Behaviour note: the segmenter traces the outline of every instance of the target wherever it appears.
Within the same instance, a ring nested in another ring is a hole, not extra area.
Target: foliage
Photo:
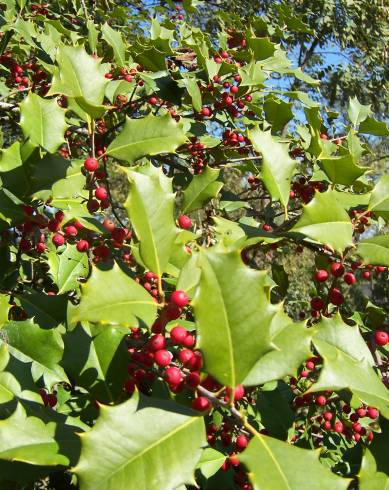
[[[386,488],[389,471],[383,455],[387,443],[389,410],[387,302],[382,292],[387,286],[389,259],[389,188],[387,174],[374,179],[365,163],[371,141],[376,148],[389,131],[363,98],[353,96],[340,116],[320,106],[316,65],[312,60],[309,71],[294,67],[287,53],[297,43],[325,39],[334,17],[317,26],[309,10],[304,23],[299,16],[306,2],[296,2],[295,10],[275,2],[262,2],[276,10],[278,16],[253,17],[249,23],[239,22],[232,12],[215,16],[215,31],[207,32],[202,15],[214,7],[192,0],[158,3],[153,20],[148,17],[149,2],[59,1],[43,4],[9,0],[1,3],[0,86],[3,145],[0,162],[0,488],[24,488],[42,484],[52,488],[230,489]],[[349,13],[360,14],[355,2],[349,2]]]

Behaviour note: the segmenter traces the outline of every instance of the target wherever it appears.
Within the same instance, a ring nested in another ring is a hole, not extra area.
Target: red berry
[[[189,298],[185,292],[180,290],[175,290],[172,294],[170,299],[172,303],[181,308],[189,304]]]
[[[66,236],[70,236],[73,237],[77,236],[78,232],[77,228],[75,226],[71,225],[64,227],[64,231],[66,235]]]
[[[200,396],[201,397],[194,398],[192,401],[192,408],[197,411],[201,412],[205,412],[210,410],[211,408],[211,404],[208,398]]]
[[[164,373],[164,378],[166,382],[172,385],[176,385],[180,383],[182,380],[182,373],[179,368],[173,366],[166,369]]]
[[[316,281],[320,282],[324,282],[328,279],[329,275],[327,271],[323,269],[320,269],[315,272],[315,276],[314,276]]]
[[[223,50],[220,54],[221,58],[226,59],[230,56],[229,55],[227,51]]]
[[[208,107],[203,107],[201,110],[201,114],[206,117],[209,117],[210,116],[212,112],[210,108]]]
[[[184,349],[180,351],[178,355],[178,359],[184,364],[187,364],[194,356],[194,352],[188,349]]]
[[[324,300],[318,297],[314,297],[313,299],[312,297],[310,304],[312,309],[316,311],[318,311],[322,310],[325,306],[325,304]]]
[[[60,210],[55,213],[55,220],[59,222],[63,221],[65,215],[63,211],[61,210]]]
[[[315,402],[318,406],[325,406],[327,402],[326,396],[320,395],[316,397]]]
[[[369,271],[364,271],[362,274],[363,278],[368,279],[369,279],[371,274],[370,273]]]
[[[328,421],[331,421],[333,417],[333,413],[329,411],[327,411],[323,413],[323,418]]]
[[[321,132],[320,137],[322,140],[327,140],[329,139],[327,134],[323,133],[322,134]]]
[[[62,246],[65,242],[65,238],[60,234],[57,233],[53,236],[52,240],[53,244],[57,247]]]
[[[108,197],[108,192],[106,188],[104,187],[97,187],[95,191],[95,196],[99,201],[106,200]]]
[[[231,387],[227,387],[226,390],[226,392],[229,398],[231,397],[233,392],[234,392],[234,400],[237,401],[241,400],[244,396],[245,395],[245,391],[243,385],[240,384],[235,387],[235,389],[234,391]]]
[[[94,213],[95,212],[99,209],[100,205],[100,204],[97,200],[93,199],[89,199],[87,203],[87,208],[90,213]]]
[[[379,412],[376,408],[372,407],[368,407],[367,414],[369,418],[374,419],[378,418],[379,414]]]
[[[153,96],[151,96],[148,101],[151,105],[155,105],[158,104],[158,101],[157,97]]]
[[[361,432],[362,427],[360,423],[358,422],[354,422],[352,425],[352,430],[353,428],[354,432],[358,432],[357,433]]]
[[[88,241],[82,239],[77,243],[76,247],[79,252],[87,252],[85,251],[89,250],[89,245]]]
[[[178,219],[178,223],[181,229],[190,229],[192,226],[192,221],[189,217],[185,215],[181,215]]]
[[[236,439],[236,449],[240,451],[244,450],[247,446],[248,444],[248,440],[246,436],[244,435],[239,435]]]
[[[344,274],[345,270],[343,264],[342,264],[338,262],[335,262],[331,264],[331,272],[334,277],[340,277]]]
[[[389,335],[387,332],[378,330],[378,331],[375,332],[374,337],[375,341],[377,345],[384,346],[389,343]]]
[[[47,401],[49,406],[53,408],[57,403],[57,396],[54,394],[48,394],[47,397]]]
[[[131,394],[134,392],[136,385],[134,380],[132,379],[130,379],[126,381],[124,385],[124,388],[126,392]]]
[[[151,351],[158,351],[165,348],[166,344],[166,340],[164,336],[161,334],[154,334],[150,339],[148,343],[148,346]]]
[[[200,383],[200,376],[198,372],[196,371],[189,373],[186,378],[186,384],[191,388],[196,388]]]
[[[154,359],[156,364],[161,367],[164,367],[170,364],[170,363],[173,358],[173,356],[170,351],[164,350],[159,350],[155,352],[155,354]]]
[[[187,330],[184,328],[180,326],[176,326],[171,330],[170,335],[171,340],[173,344],[181,345],[188,334]]]
[[[334,431],[338,433],[342,433],[344,429],[344,425],[343,424],[341,421],[337,421],[334,425]]]
[[[356,278],[353,273],[349,272],[344,275],[344,280],[346,284],[351,285],[355,283],[356,282]]]
[[[175,304],[171,303],[169,303],[166,308],[165,311],[166,318],[169,320],[173,320],[178,319],[181,315],[182,311],[180,307]]]
[[[356,412],[358,416],[358,417],[363,418],[365,417],[367,412],[365,408],[361,407],[356,410]]]
[[[84,167],[87,171],[92,172],[96,171],[99,166],[99,163],[97,159],[92,157],[88,157],[84,162]]]
[[[340,290],[336,288],[333,288],[330,292],[330,302],[336,306],[341,306],[344,302],[344,297]]]
[[[326,420],[323,424],[323,429],[328,430],[332,429],[331,428],[331,424],[330,421]]]
[[[189,348],[194,346],[195,342],[195,337],[189,333],[188,333],[186,337],[184,339],[182,343],[183,346]]]

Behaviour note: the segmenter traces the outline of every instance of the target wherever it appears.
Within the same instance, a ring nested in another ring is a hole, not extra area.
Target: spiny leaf
[[[365,264],[380,265],[389,267],[389,235],[380,235],[360,241],[357,245],[356,252],[362,259]]]
[[[82,449],[79,463],[73,471],[79,476],[80,490],[106,490],[110,489],[123,490],[134,488],[141,490],[158,490],[162,487],[167,490],[172,490],[185,483],[194,484],[193,472],[201,454],[201,446],[205,444],[205,434],[203,418],[195,416],[193,412],[173,402],[140,398],[135,393],[129,401],[113,407],[100,406],[100,417],[92,430],[82,436]]]
[[[130,218],[136,235],[140,243],[140,254],[143,262],[150,270],[160,276],[165,271],[172,253],[174,243],[179,231],[174,222],[174,202],[175,196],[172,190],[172,182],[163,174],[162,169],[155,168],[152,164],[134,170],[126,170],[131,185],[129,194],[125,206]]]
[[[64,336],[65,349],[62,364],[78,386],[85,388],[94,398],[103,403],[114,403],[122,392],[124,382],[127,376],[128,353],[123,339],[128,333],[128,328],[121,326],[99,325],[79,325],[72,332],[67,332]]]
[[[79,287],[78,279],[87,275],[88,269],[88,258],[86,254],[78,252],[74,245],[67,244],[65,250],[60,254],[56,251],[49,251],[47,254],[47,261],[50,267],[49,272],[54,282],[58,287],[58,294],[61,294]]]
[[[246,450],[239,456],[239,460],[246,465],[249,471],[248,475],[253,485],[255,490],[300,490],[304,488],[320,488],[320,490],[339,490],[347,488],[351,480],[340,477],[332,473],[320,464],[318,451],[302,449],[276,439],[258,434],[250,442]]]
[[[68,314],[68,321],[73,325],[80,321],[86,321],[105,324],[119,324],[135,326],[141,321],[149,325],[154,321],[156,313],[157,306],[151,295],[146,292],[142,287],[126,274],[115,264],[110,270],[102,270],[96,267],[93,268],[92,274],[87,283],[81,286],[81,299],[80,304],[76,307],[70,307]]]
[[[324,193],[317,192],[311,202],[303,207],[303,215],[294,227],[289,231],[300,233],[318,242],[328,245],[334,250],[342,253],[346,247],[352,245],[352,224],[347,213],[338,201],[332,191],[328,191]]]
[[[183,213],[188,213],[200,208],[211,198],[216,197],[223,185],[223,183],[217,180],[220,174],[220,169],[212,169],[208,165],[200,175],[194,175],[189,185],[184,191],[184,196]]]
[[[101,27],[102,37],[112,48],[114,53],[115,60],[119,67],[122,67],[126,65],[126,51],[122,36],[120,32],[111,28],[107,22]]]
[[[107,71],[107,67],[102,65],[100,60],[94,58],[87,53],[82,45],[77,46],[60,46],[58,49],[56,59],[58,66],[54,70],[52,82],[48,95],[62,94],[74,98],[78,105],[87,113],[91,116],[96,118],[101,116],[108,107],[102,106],[106,86],[108,82],[104,75]]]
[[[198,345],[204,355],[206,370],[220,382],[233,387],[242,382],[255,364],[261,357],[272,349],[270,339],[270,323],[277,310],[276,306],[270,304],[269,297],[269,291],[266,272],[253,270],[243,264],[239,251],[230,252],[209,250],[200,252],[198,266],[201,270],[201,278],[192,304],[195,314],[198,337]]]
[[[63,350],[63,343],[59,332],[55,329],[45,329],[36,324],[31,320],[26,321],[12,322],[7,323],[3,328],[3,332],[6,337],[10,353],[22,362],[32,362],[31,369],[33,377],[36,381],[43,375],[46,386],[52,386],[55,382],[69,381],[63,369],[59,364],[62,358]]]
[[[378,181],[373,189],[368,207],[368,210],[372,211],[378,216],[380,216],[386,220],[389,220],[389,175],[383,175]]]
[[[65,121],[65,110],[60,107],[55,99],[48,100],[42,98],[38,95],[30,92],[20,105],[21,117],[20,123],[25,137],[30,139],[31,143],[37,146],[40,146],[53,154],[65,140],[64,135],[67,125]]]
[[[0,420],[0,459],[11,461],[18,461],[32,464],[45,466],[58,465],[68,465],[69,461],[67,457],[59,453],[59,445],[55,439],[56,424],[52,422],[46,424],[37,417],[27,416],[22,406],[18,404],[15,412],[8,418],[4,420]]]
[[[278,200],[286,207],[289,200],[290,184],[296,165],[296,161],[289,156],[288,149],[288,145],[281,143],[274,138],[269,131],[265,132],[256,127],[254,130],[249,131],[249,137],[253,144],[255,150],[261,153],[263,157],[262,166],[262,179],[271,196],[274,200]]]
[[[181,123],[176,123],[169,113],[162,116],[149,115],[139,119],[133,119],[127,118],[123,129],[121,132],[109,146],[105,155],[125,161],[131,164],[140,158],[149,155],[157,155],[163,153],[173,153],[178,147],[186,142],[186,136]]]

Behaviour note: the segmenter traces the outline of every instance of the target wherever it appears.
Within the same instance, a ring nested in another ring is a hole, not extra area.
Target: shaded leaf
[[[98,325],[78,326],[72,331],[65,334],[63,338],[65,346],[63,361],[63,365],[76,384],[88,390],[92,397],[103,403],[114,403],[122,392],[124,382],[127,376],[128,352],[123,338],[128,334],[128,328],[120,326]]]

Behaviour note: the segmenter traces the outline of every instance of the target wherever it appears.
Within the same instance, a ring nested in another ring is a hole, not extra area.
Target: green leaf
[[[7,148],[1,150],[0,171],[0,175],[2,183],[7,189],[20,198],[22,198],[28,194],[31,184],[28,173],[27,166],[23,163],[21,155],[21,144],[17,141]]]
[[[275,97],[270,96],[265,99],[264,108],[266,119],[272,126],[272,133],[282,130],[291,119],[293,119],[294,115],[291,109],[293,105]]]
[[[275,346],[275,350],[267,353],[256,363],[244,380],[243,384],[249,386],[256,386],[267,382],[281,379],[289,375],[294,377],[302,363],[312,356],[311,348],[312,332],[306,327],[304,322],[294,324],[290,324],[290,318],[288,322],[284,322],[288,325],[280,331],[271,341]]]
[[[351,185],[362,175],[368,170],[368,168],[359,166],[354,163],[354,160],[351,154],[347,155],[324,158],[319,158],[319,164],[332,182],[337,184],[346,185]]]
[[[0,294],[0,329],[8,320],[8,314],[11,307],[9,303],[10,299],[10,296],[4,294]]]
[[[141,286],[126,274],[115,264],[110,270],[104,270],[94,267],[91,276],[86,284],[81,284],[81,300],[79,306],[70,308],[68,314],[68,320],[70,324],[74,324],[80,321],[86,321],[105,324],[120,324],[130,326],[137,326],[140,320],[149,326],[154,320],[156,315],[157,306],[151,295]]]
[[[8,418],[4,420],[0,420],[0,459],[11,461],[16,461],[45,466],[60,465],[67,465],[69,462],[68,458],[59,452],[59,445],[55,439],[56,424],[52,422],[46,424],[37,417],[27,416],[22,406],[19,403],[15,412]]]
[[[172,190],[172,181],[164,175],[161,168],[156,168],[150,162],[147,166],[139,167],[137,171],[126,170],[130,181],[130,191],[125,206],[128,213],[136,235],[140,243],[140,254],[143,262],[150,270],[160,276],[165,271],[173,250],[174,241],[179,233],[174,221],[174,202],[175,196]]]
[[[151,490],[173,490],[183,483],[194,484],[194,469],[201,455],[201,446],[205,445],[205,434],[203,418],[195,416],[193,412],[173,402],[141,398],[134,394],[130,400],[117,406],[111,407],[101,406],[99,419],[91,431],[82,435],[82,448],[80,460],[74,471],[78,476],[81,490],[106,490],[110,489],[125,490],[129,488],[135,488]]]
[[[356,254],[360,256],[365,264],[380,265],[389,267],[389,235],[380,235],[360,241],[357,245]]]
[[[373,189],[368,207],[368,210],[372,211],[378,216],[380,216],[386,220],[389,220],[389,175],[383,175],[378,181]]]
[[[263,69],[261,64],[257,63],[253,60],[244,67],[238,69],[238,72],[242,79],[242,80],[239,86],[242,87],[260,86],[265,82],[268,77],[268,75]]]
[[[46,385],[51,386],[56,382],[69,381],[63,369],[59,364],[62,358],[63,350],[63,343],[59,332],[55,329],[45,329],[36,324],[31,320],[19,322],[14,321],[8,323],[3,327],[2,331],[6,338],[10,353],[22,362],[28,362],[32,363],[31,369],[33,378],[36,382],[43,375]]]
[[[333,345],[355,359],[366,363],[371,366],[375,365],[374,359],[359,330],[358,326],[351,326],[344,323],[340,314],[336,312],[336,315],[330,318],[323,317],[318,325],[314,335],[314,339],[319,339]]]
[[[60,107],[55,99],[48,100],[42,98],[38,95],[30,92],[20,105],[21,118],[20,123],[25,137],[30,139],[31,143],[37,146],[40,146],[53,154],[65,140],[64,135],[65,131],[68,126],[65,121],[65,110]]]
[[[79,106],[92,117],[99,118],[106,111],[107,107],[102,105],[106,86],[108,82],[104,75],[107,71],[107,67],[102,65],[100,60],[94,58],[88,54],[83,46],[60,46],[58,49],[56,59],[58,66],[54,70],[52,82],[48,95],[62,94],[74,98]]]
[[[56,326],[61,323],[64,323],[66,319],[66,310],[68,301],[65,295],[50,296],[42,292],[30,289],[32,290],[27,290],[22,294],[17,296],[18,299],[21,305],[26,311],[29,317],[34,317],[37,324],[44,328],[51,328]]]
[[[291,180],[296,166],[296,161],[289,156],[288,149],[288,145],[281,143],[274,138],[269,131],[265,132],[256,127],[255,129],[248,132],[251,141],[256,151],[260,152],[263,156],[262,167],[262,179],[267,189],[274,200],[279,200],[285,208],[288,205]]]
[[[196,78],[190,77],[185,77],[181,82],[179,85],[185,86],[192,100],[193,107],[197,112],[201,111],[202,107],[202,99],[201,92],[198,85]]]
[[[122,393],[123,385],[127,377],[128,354],[124,339],[128,332],[128,327],[103,325],[77,326],[73,331],[65,333],[64,338],[65,349],[62,364],[77,385],[87,390],[93,398],[103,403],[114,403]]]
[[[218,181],[220,170],[218,169],[212,169],[208,165],[201,174],[194,175],[189,185],[184,191],[183,213],[189,213],[200,208],[210,199],[215,198],[223,186],[223,182]]]
[[[278,382],[276,389],[269,391],[262,391],[258,393],[256,404],[256,409],[260,414],[261,423],[264,425],[271,435],[279,439],[287,440],[288,430],[292,427],[295,417],[294,411],[291,408],[291,403],[294,396],[292,391],[286,383],[282,382]]]
[[[383,136],[381,137],[389,136],[389,129],[387,123],[384,121],[378,121],[371,117],[367,117],[360,125],[358,131],[360,133],[369,134],[377,136]]]
[[[358,124],[362,122],[372,113],[370,105],[361,105],[356,97],[351,98],[349,102],[348,115],[351,122],[354,126],[358,126]]]
[[[182,123],[177,123],[168,113],[159,117],[152,114],[140,119],[133,119],[127,118],[123,129],[121,132],[109,146],[105,155],[125,161],[131,164],[140,158],[149,155],[157,155],[163,153],[172,153],[180,146],[186,142],[186,138]]]
[[[47,261],[49,265],[49,273],[58,288],[58,295],[78,288],[78,279],[87,275],[88,271],[88,258],[87,254],[78,252],[74,245],[67,244],[65,250],[60,254],[54,250],[47,252]]]
[[[300,490],[304,488],[320,488],[320,490],[338,490],[347,488],[351,480],[337,476],[322,466],[319,460],[319,452],[295,447],[285,442],[258,434],[250,442],[246,450],[239,456],[239,460],[248,468],[250,480],[256,490]]]
[[[358,474],[359,488],[361,490],[387,490],[389,487],[389,480],[388,476],[384,473],[377,470],[377,465],[375,460],[372,454],[368,448],[366,448],[362,461],[361,469]]]
[[[122,67],[126,65],[126,51],[122,36],[120,32],[111,28],[107,22],[101,27],[102,37],[112,48],[114,53],[115,60],[118,66]]]
[[[206,447],[203,451],[200,459],[198,463],[197,467],[201,472],[207,479],[214,475],[218,471],[219,471],[226,458],[224,454],[210,447]]]
[[[337,390],[348,389],[353,392],[360,401],[367,404],[378,408],[384,417],[389,418],[389,398],[387,390],[375,372],[374,369],[365,358],[357,357],[344,350],[344,345],[336,346],[318,338],[314,338],[314,344],[317,350],[324,361],[324,366],[321,371],[318,381],[307,391],[314,392],[326,390]]]
[[[93,53],[97,52],[98,31],[96,27],[96,26],[92,20],[88,19],[86,25],[87,25],[88,33],[88,40],[90,51]]]
[[[195,314],[198,336],[198,345],[204,355],[206,370],[221,383],[233,387],[242,382],[259,358],[271,350],[270,335],[270,323],[277,310],[276,306],[270,304],[269,297],[269,290],[266,271],[254,271],[243,264],[239,251],[228,252],[222,251],[202,250],[199,257],[198,266],[201,270],[201,276],[197,291],[192,304]],[[246,295],[249,290],[251,295]]]
[[[303,214],[299,221],[290,231],[300,233],[318,242],[328,245],[334,250],[342,253],[345,248],[352,245],[352,224],[347,213],[338,201],[331,190],[324,193],[317,192],[311,202],[303,206]]]

